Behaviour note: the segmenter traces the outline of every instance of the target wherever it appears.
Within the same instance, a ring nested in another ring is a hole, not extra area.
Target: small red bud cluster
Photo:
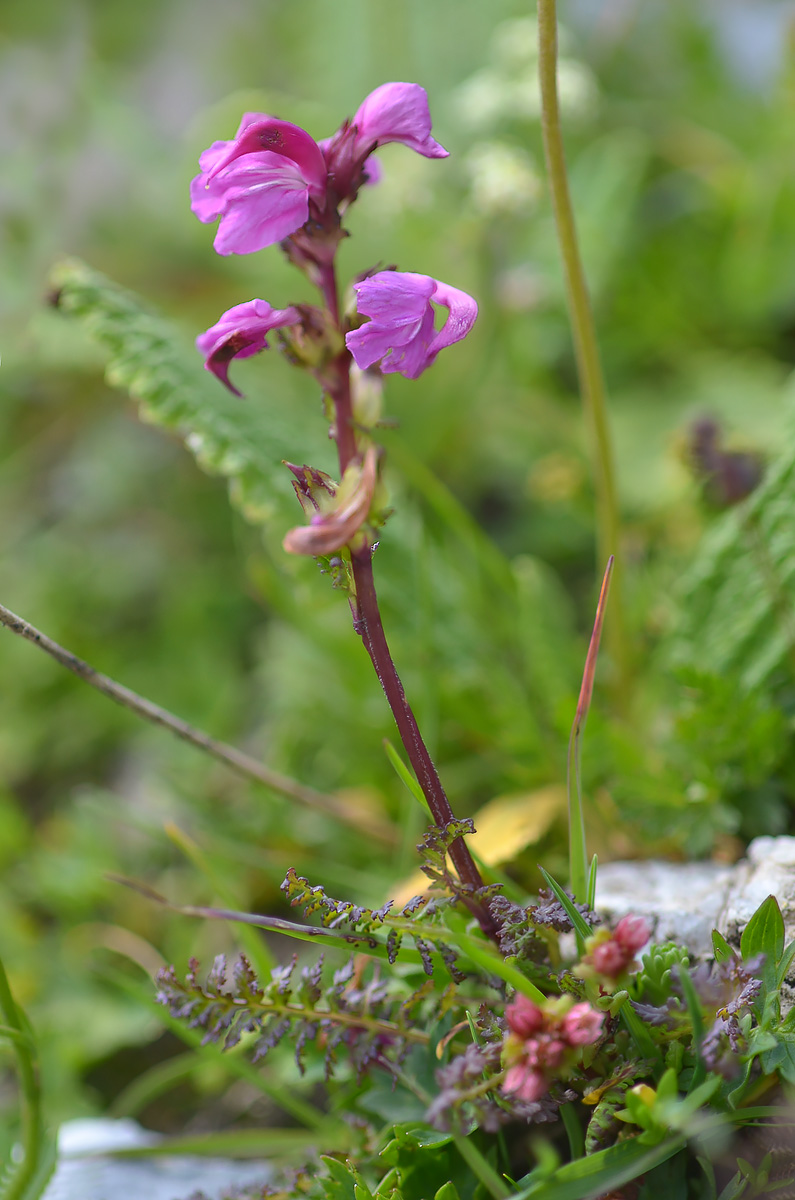
[[[509,1029],[503,1052],[503,1061],[508,1068],[502,1089],[525,1101],[537,1101],[546,1093],[553,1079],[568,1075],[577,1058],[580,1047],[598,1041],[605,1016],[586,1003],[572,1004],[571,997],[563,997],[555,1001],[547,1001],[543,1008],[520,993],[506,1009],[505,1013]]]
[[[616,982],[631,968],[639,951],[648,941],[651,935],[651,929],[647,920],[641,916],[627,915],[620,920],[612,933],[605,928],[599,930],[585,942],[586,954],[576,973],[584,978],[598,977],[606,981]]]

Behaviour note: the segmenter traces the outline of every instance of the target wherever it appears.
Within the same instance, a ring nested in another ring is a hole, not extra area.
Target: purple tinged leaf
[[[428,976],[432,976],[433,972],[433,966],[431,952],[432,948],[425,940],[415,935],[414,938],[416,948],[420,955],[424,971]]]
[[[392,928],[388,934],[386,946],[388,961],[393,966],[397,958],[402,940],[402,934]]]

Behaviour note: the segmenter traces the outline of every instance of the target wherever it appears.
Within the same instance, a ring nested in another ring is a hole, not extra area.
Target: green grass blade
[[[612,1146],[560,1167],[552,1175],[513,1194],[510,1200],[586,1200],[617,1189],[655,1168],[682,1150],[686,1144],[685,1137],[677,1136],[652,1147],[641,1144],[637,1138]]]

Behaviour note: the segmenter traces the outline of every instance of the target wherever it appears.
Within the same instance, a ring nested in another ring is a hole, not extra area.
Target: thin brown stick
[[[61,665],[121,706],[130,710],[140,717],[165,729],[214,758],[242,776],[265,785],[274,791],[326,813],[347,824],[354,824],[384,841],[392,841],[391,829],[376,817],[351,809],[338,797],[317,791],[273,770],[232,746],[216,739],[101,673],[18,616],[0,604],[0,624],[39,647]]]

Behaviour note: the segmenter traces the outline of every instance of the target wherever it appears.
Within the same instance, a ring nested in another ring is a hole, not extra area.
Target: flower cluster
[[[644,917],[627,915],[619,921],[613,932],[603,926],[585,941],[586,953],[581,963],[574,969],[579,978],[595,979],[605,988],[613,990],[631,968],[638,953],[651,937],[651,927]]]
[[[372,152],[388,143],[399,143],[428,158],[444,158],[449,153],[431,136],[431,121],[426,92],[416,84],[398,82],[381,85],[363,101],[352,120],[346,121],[332,137],[317,142],[302,128],[267,114],[246,112],[232,141],[217,141],[200,155],[201,172],[191,182],[191,207],[201,222],[219,221],[213,247],[222,255],[252,253],[281,242],[290,259],[322,287],[341,236],[341,215],[353,201],[362,185],[379,178]],[[476,319],[477,306],[470,296],[428,276],[391,270],[364,275],[354,286],[359,317],[355,328],[342,329],[347,347],[358,365],[416,378],[432,364],[440,350],[466,336]],[[266,348],[268,331],[311,322],[317,327],[319,314],[306,306],[277,309],[258,298],[230,309],[196,341],[207,368],[238,396],[227,375],[231,360],[250,356]],[[449,310],[443,328],[436,332],[434,303]],[[339,336],[326,338],[327,360],[339,353]]]
[[[572,997],[566,996],[539,1006],[520,993],[505,1010],[509,1032],[503,1047],[503,1062],[507,1069],[502,1090],[528,1102],[537,1101],[546,1093],[554,1079],[567,1077],[576,1062],[583,1046],[597,1042],[601,1035],[604,1014],[595,1010],[587,1003],[572,1004]]]
[[[290,360],[310,371],[331,398],[335,413],[331,434],[338,442],[343,477],[339,487],[313,468],[292,466],[297,494],[310,519],[309,526],[289,531],[283,546],[290,553],[327,557],[352,544],[364,526],[374,530],[383,519],[374,502],[378,481],[378,456],[366,435],[378,420],[380,389],[365,382],[395,372],[413,380],[434,363],[439,351],[466,337],[477,316],[477,305],[469,295],[430,276],[391,269],[363,273],[353,285],[357,311],[340,315],[334,261],[343,232],[340,219],[365,183],[376,183],[380,173],[372,153],[386,143],[399,143],[427,158],[445,158],[449,152],[432,137],[427,94],[417,84],[394,82],[377,87],[333,136],[318,142],[298,126],[265,113],[245,113],[233,140],[214,142],[200,157],[201,172],[191,183],[191,208],[202,223],[219,220],[214,245],[221,255],[254,253],[276,243],[321,291],[322,307],[300,304],[277,309],[258,297],[233,307],[195,341],[206,366],[233,394],[242,395],[229,379],[230,363],[268,349],[268,335],[275,331]],[[448,312],[440,329],[436,328],[437,305]]]

